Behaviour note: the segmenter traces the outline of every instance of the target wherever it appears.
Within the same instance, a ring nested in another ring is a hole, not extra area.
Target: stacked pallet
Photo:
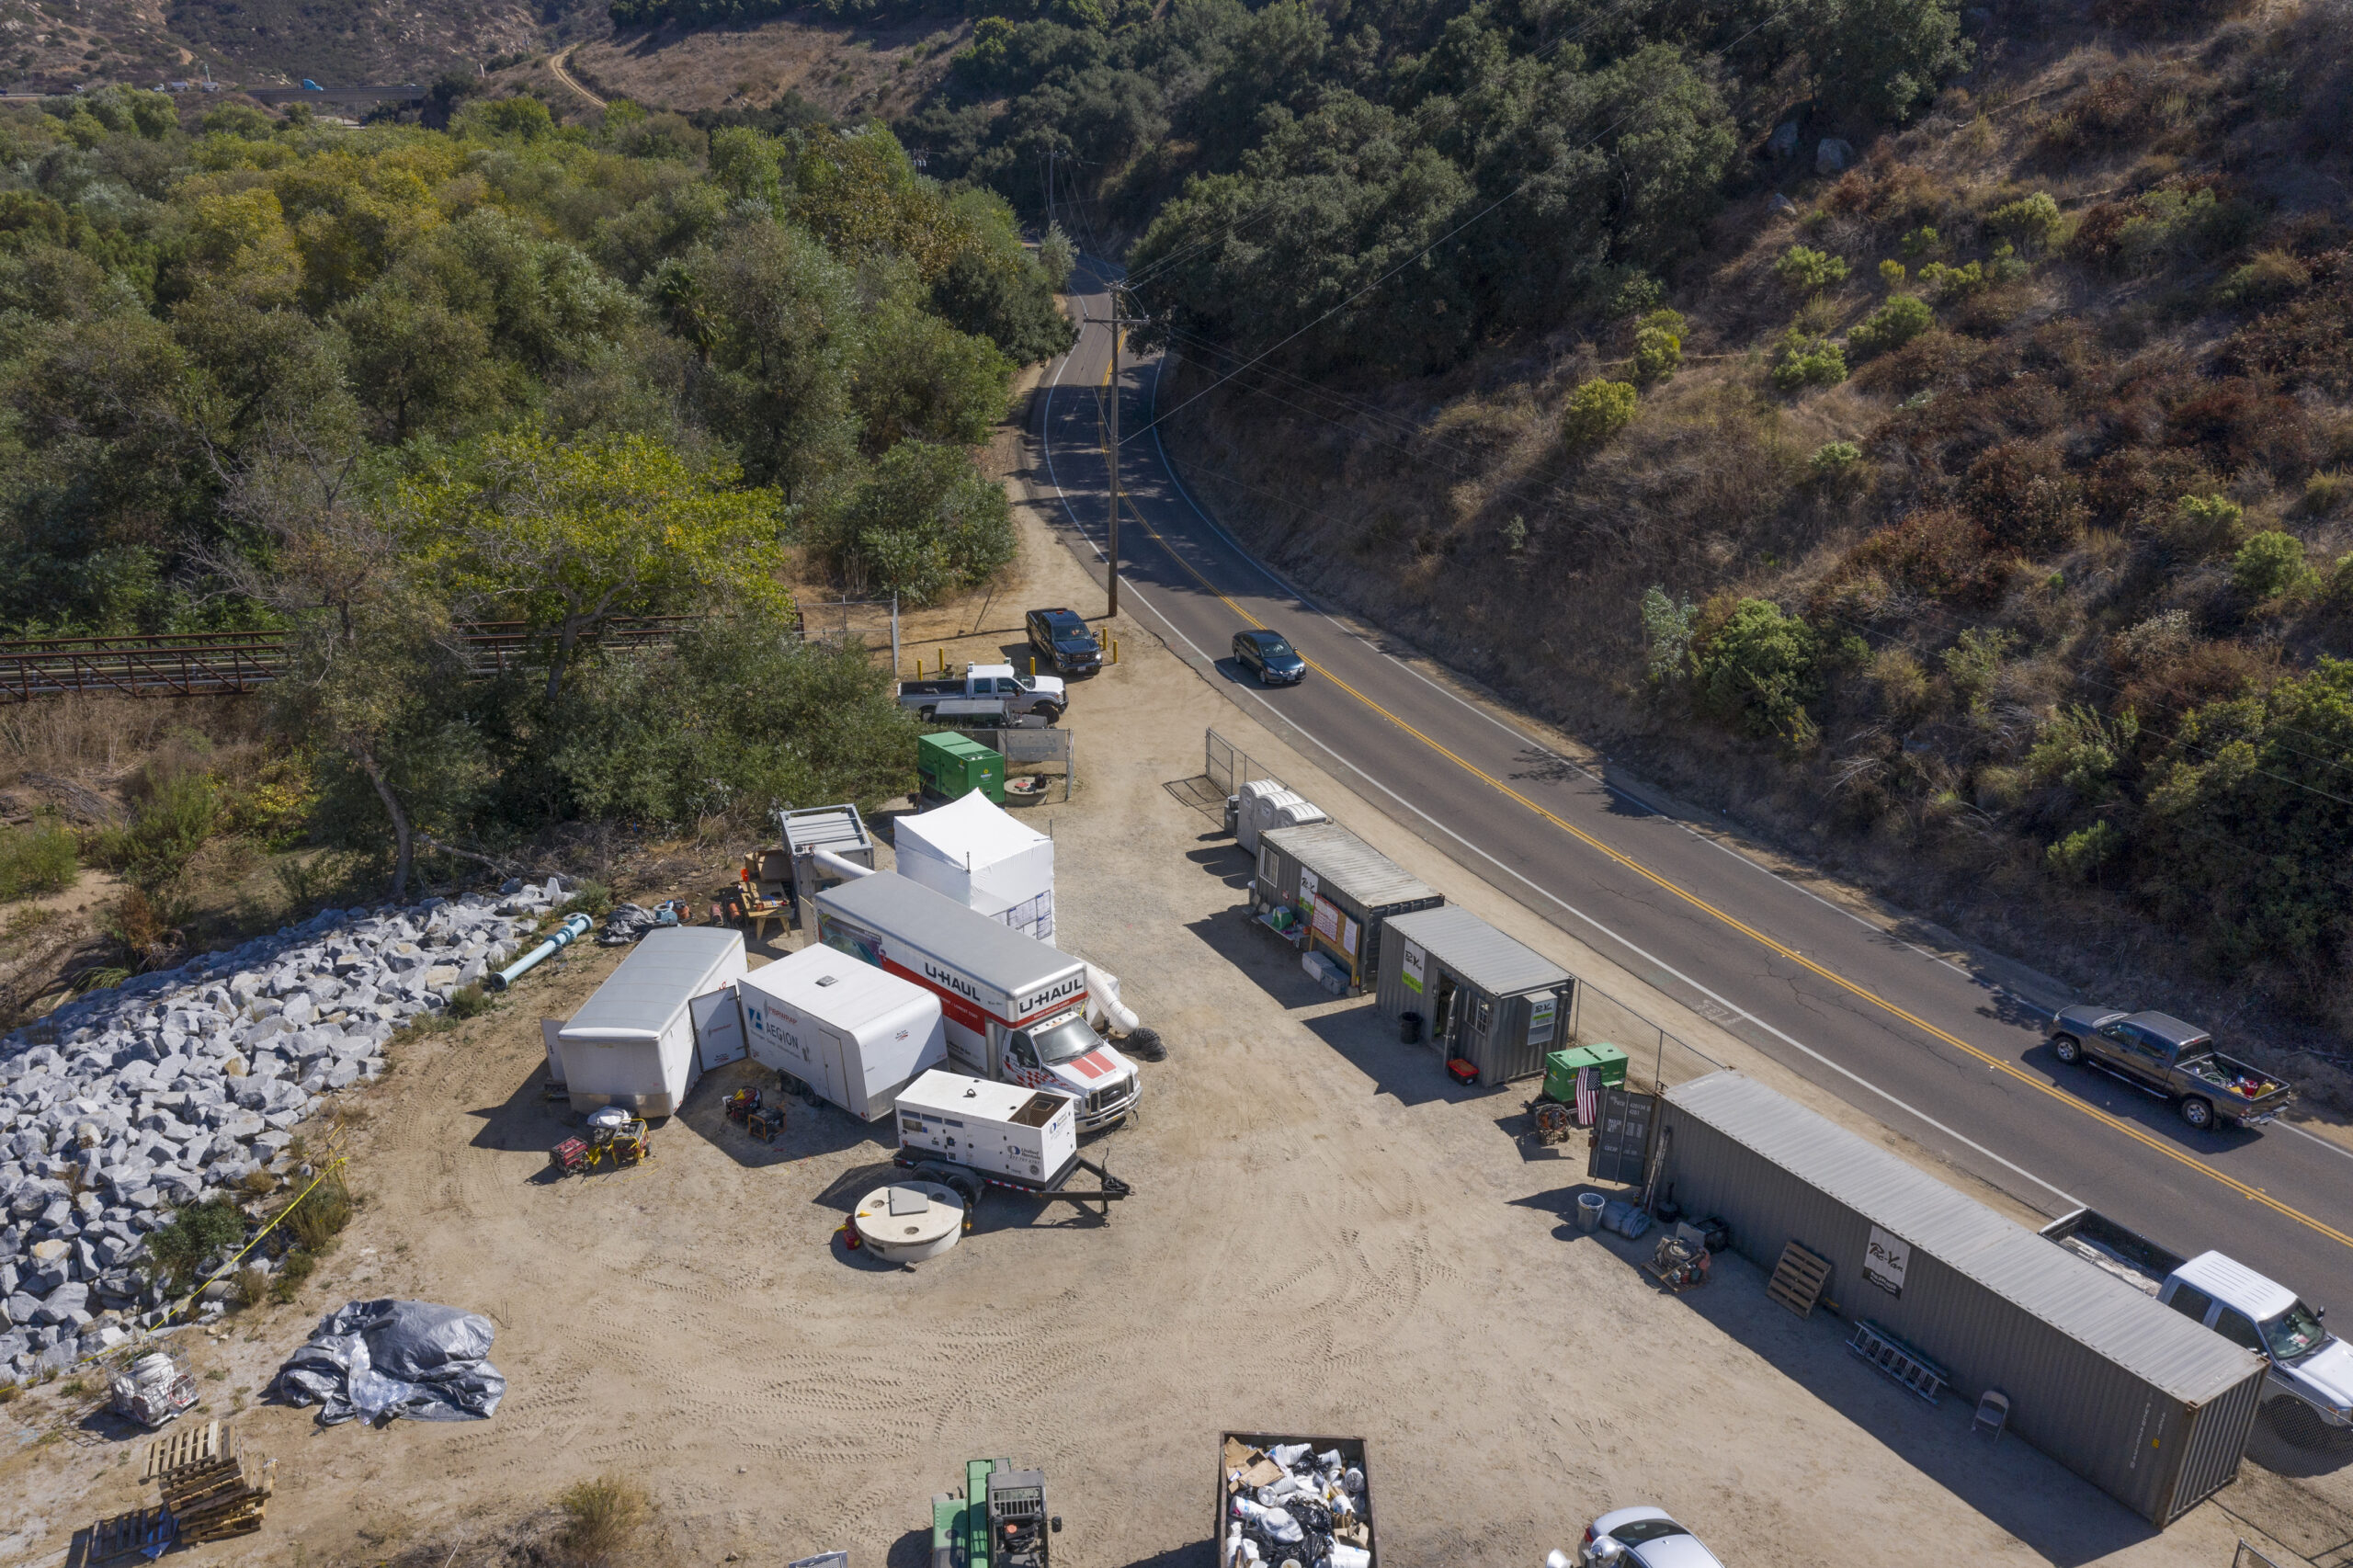
[[[231,1431],[216,1420],[156,1439],[148,1449],[144,1478],[158,1481],[164,1506],[176,1524],[179,1540],[191,1545],[249,1534],[259,1529],[272,1483],[275,1460],[258,1461],[239,1456]]]

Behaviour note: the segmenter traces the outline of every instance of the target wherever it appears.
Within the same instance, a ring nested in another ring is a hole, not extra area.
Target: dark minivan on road
[[[1233,640],[1233,656],[1245,668],[1256,674],[1262,686],[1298,684],[1305,675],[1305,662],[1279,632],[1261,630],[1238,632]]]
[[[1031,609],[1026,617],[1027,640],[1034,652],[1065,676],[1097,672],[1102,663],[1102,645],[1081,616],[1067,608]]]

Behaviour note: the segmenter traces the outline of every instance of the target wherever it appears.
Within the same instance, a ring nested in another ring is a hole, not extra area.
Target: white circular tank
[[[952,1188],[928,1181],[908,1181],[877,1188],[858,1203],[852,1220],[861,1244],[887,1262],[910,1263],[939,1255],[956,1244],[961,1233],[964,1212],[961,1199]]]

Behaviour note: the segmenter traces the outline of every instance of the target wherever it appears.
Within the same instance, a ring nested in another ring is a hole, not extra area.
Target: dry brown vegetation
[[[1681,369],[1645,387],[1637,418],[1598,450],[1559,437],[1569,392],[1592,377],[1632,380],[1633,320],[1594,319],[1491,351],[1438,380],[1336,393],[1293,379],[1245,377],[1176,422],[1178,460],[1286,569],[1671,781],[1998,945],[2077,953],[2074,978],[2175,994],[2185,931],[2214,977],[2252,974],[2342,1047],[2353,1025],[2353,942],[2320,935],[2301,958],[2249,934],[2306,907],[2253,893],[2228,931],[2167,881],[2183,843],[2244,858],[2245,827],[2222,812],[2163,815],[2150,793],[2212,757],[2221,704],[2284,690],[2353,633],[2353,241],[2345,209],[2352,12],[2320,3],[2160,34],[2063,26],[2003,15],[1976,71],[1836,179],[1765,171],[1674,279],[1667,301],[1688,317]],[[1681,619],[1701,645],[1745,597],[1803,617],[1817,648],[1804,721],[1749,739],[1709,720],[1679,663],[1657,676],[1640,604],[1648,588],[1704,608]],[[1828,388],[1776,385],[1777,345],[1790,330],[1848,344],[1855,374]],[[1933,327],[1870,358],[1854,330],[1901,292],[1930,305]],[[1801,295],[1775,265],[1795,244],[1847,260],[1845,280]],[[1190,365],[1166,389],[1172,404],[1209,380]],[[2048,196],[2047,222],[2015,203]]]
[[[805,18],[779,18],[739,28],[684,31],[667,28],[584,44],[571,54],[569,70],[598,95],[677,110],[767,108],[795,95],[828,114],[846,119],[902,116],[940,83],[952,54],[969,40],[971,24],[960,18],[923,16],[862,22],[831,21],[813,15]]]

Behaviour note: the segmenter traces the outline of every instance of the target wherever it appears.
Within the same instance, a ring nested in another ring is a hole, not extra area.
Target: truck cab
[[[2159,1290],[2158,1301],[2263,1358],[2268,1365],[2265,1399],[2285,1397],[2308,1407],[2325,1426],[2340,1431],[2353,1430],[2353,1348],[2324,1329],[2321,1312],[2305,1305],[2292,1291],[2218,1252],[2209,1251],[2180,1264],[2165,1278]]]
[[[987,1028],[990,1060],[984,1076],[1067,1096],[1076,1102],[1078,1130],[1089,1132],[1117,1123],[1133,1108],[1140,1093],[1140,1075],[1134,1064],[1093,1028],[1081,1006],[1020,1028],[1008,1028],[992,1018]]]

